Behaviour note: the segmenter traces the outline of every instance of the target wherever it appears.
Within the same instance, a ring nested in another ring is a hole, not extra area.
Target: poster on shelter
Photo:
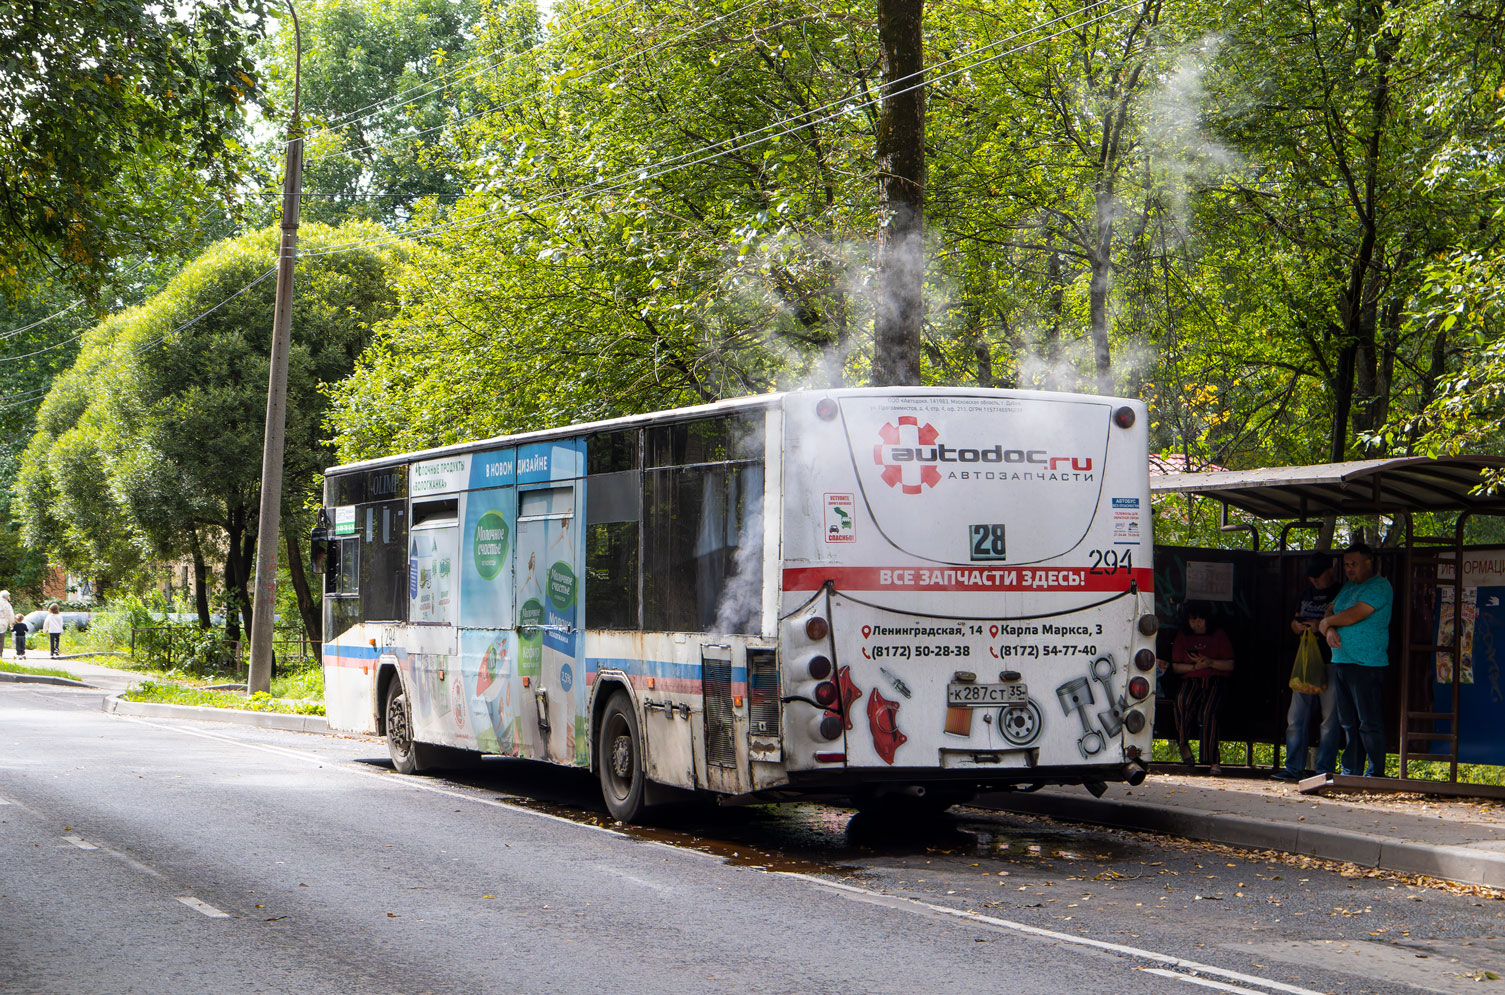
[[[1232,602],[1234,598],[1234,564],[1230,562],[1217,562],[1188,560],[1185,565],[1186,595],[1187,600],[1219,602]]]
[[[1505,764],[1505,725],[1497,720],[1505,703],[1505,681],[1502,677],[1498,648],[1505,649],[1505,550],[1474,550],[1463,558],[1462,610],[1455,610],[1452,564],[1440,565],[1436,599],[1435,646],[1451,646],[1458,625],[1461,647],[1458,663],[1458,710],[1459,760],[1466,763]],[[1437,712],[1452,709],[1453,655],[1450,650],[1435,653],[1434,701]],[[1438,722],[1438,732],[1448,732],[1448,721]],[[1438,742],[1433,749],[1446,753],[1446,742]]]

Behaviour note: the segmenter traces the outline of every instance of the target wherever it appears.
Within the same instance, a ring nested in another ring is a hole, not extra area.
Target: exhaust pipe
[[[1134,760],[1127,763],[1124,770],[1125,776],[1125,781],[1131,786],[1138,786],[1144,781],[1147,773],[1147,769],[1143,762],[1138,760]]]

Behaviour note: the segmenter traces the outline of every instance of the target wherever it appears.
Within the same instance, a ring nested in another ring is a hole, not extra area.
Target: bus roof
[[[779,406],[786,398],[802,394],[840,395],[861,394],[883,394],[904,395],[919,392],[935,396],[1012,396],[1022,398],[1073,398],[1096,403],[1119,400],[1098,395],[1074,394],[1058,392],[972,387],[901,386],[897,387],[858,387],[776,392],[717,401],[704,404],[528,432],[509,434],[329,467],[324,475],[373,469],[522,444],[570,437],[586,433],[672,422],[695,417]]]

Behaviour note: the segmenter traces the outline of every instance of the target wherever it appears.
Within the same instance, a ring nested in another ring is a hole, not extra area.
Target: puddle
[[[895,859],[949,857],[960,860],[983,858],[1024,866],[1053,863],[1123,863],[1144,855],[1129,845],[1082,830],[1046,828],[1014,822],[1009,816],[961,807],[941,816],[905,818],[814,803],[720,807],[713,804],[684,804],[662,808],[650,825],[626,826],[616,822],[604,809],[596,777],[588,772],[520,761],[488,759],[473,769],[443,773],[445,779],[486,793],[496,800],[578,823],[613,829],[632,839],[655,842],[713,855],[735,866],[846,877],[867,873],[874,858]],[[364,761],[390,769],[386,761]]]

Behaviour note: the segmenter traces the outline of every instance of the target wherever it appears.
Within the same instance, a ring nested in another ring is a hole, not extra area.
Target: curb
[[[327,733],[329,729],[326,716],[251,711],[151,702],[137,702],[124,700],[120,695],[110,695],[103,700],[103,710],[108,713],[141,717],[184,719],[225,722],[261,728],[310,733]]]
[[[88,688],[93,686],[83,682],[47,675],[22,674],[3,671],[0,671],[0,682],[53,684],[62,686]]]
[[[1188,839],[1304,855],[1400,873],[1420,874],[1460,883],[1505,888],[1505,853],[1452,845],[1436,845],[1393,839],[1380,835],[1326,827],[1291,824],[1213,812],[1177,810],[1141,803],[1046,795],[993,795],[978,799],[981,807],[1050,817],[1063,820],[1184,837]]]

